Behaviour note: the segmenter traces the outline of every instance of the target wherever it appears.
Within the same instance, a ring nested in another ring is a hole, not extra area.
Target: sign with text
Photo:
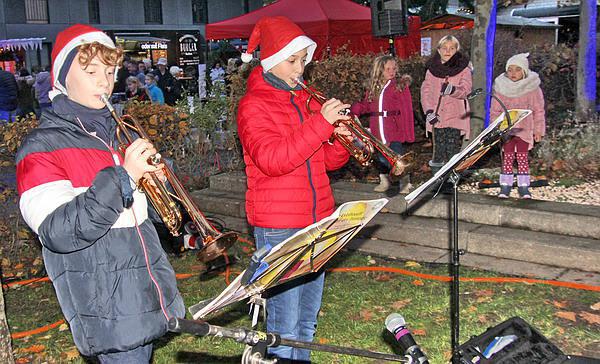
[[[200,38],[199,34],[178,34],[177,49],[178,58],[178,62],[179,66],[183,66],[196,65],[200,64]]]
[[[154,41],[155,42],[141,42],[139,47],[143,50],[166,50],[168,46],[167,43]]]

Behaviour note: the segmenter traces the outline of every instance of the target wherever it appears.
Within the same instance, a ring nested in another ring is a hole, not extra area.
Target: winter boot
[[[432,160],[431,159],[428,163],[430,168],[431,168],[432,175],[435,175],[441,168],[444,164],[445,163],[439,162],[435,162]]]
[[[406,194],[410,193],[412,189],[413,186],[410,182],[410,175],[407,175],[400,178],[399,183],[399,193]]]
[[[511,174],[500,174],[499,182],[500,184],[500,192],[498,196],[499,198],[503,198],[504,199],[509,198],[513,183],[513,175]]]
[[[374,189],[375,192],[383,192],[387,191],[390,187],[391,185],[389,177],[387,174],[379,174],[380,182]]]
[[[532,198],[531,194],[529,190],[530,182],[530,175],[526,174],[528,175],[517,175],[517,178],[518,192],[521,199],[530,199]]]

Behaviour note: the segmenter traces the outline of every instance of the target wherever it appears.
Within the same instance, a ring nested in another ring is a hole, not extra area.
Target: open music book
[[[260,257],[261,251],[256,252],[248,269],[241,273],[222,293],[212,300],[203,301],[188,308],[194,319],[202,318],[230,304],[261,293],[269,288],[312,272],[316,272],[363,228],[387,203],[387,199],[383,198],[378,200],[356,201],[344,203],[331,215],[301,230]]]

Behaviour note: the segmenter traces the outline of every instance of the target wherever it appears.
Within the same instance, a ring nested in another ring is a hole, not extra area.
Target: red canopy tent
[[[241,16],[206,25],[206,39],[213,40],[239,38],[248,39],[255,24],[261,17],[282,15],[288,17],[302,28],[308,36],[317,42],[316,59],[319,59],[324,50],[328,47],[333,55],[340,46],[347,45],[347,49],[356,54],[387,51],[389,47],[387,38],[373,38],[371,31],[371,12],[369,7],[363,6],[348,0],[280,0],[272,4]],[[409,32],[408,36],[395,37],[395,48],[398,56],[404,58],[420,52],[420,18],[411,16],[409,20]]]

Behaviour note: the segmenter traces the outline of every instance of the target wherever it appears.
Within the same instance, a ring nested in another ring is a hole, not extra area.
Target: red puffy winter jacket
[[[240,102],[238,112],[238,130],[244,153],[247,177],[246,210],[249,223],[254,226],[272,228],[303,228],[331,214],[334,207],[334,200],[326,171],[339,168],[347,162],[349,155],[339,142],[327,143],[334,129],[318,111],[321,107],[316,103],[309,105],[316,110],[311,116],[305,105],[309,95],[304,91],[286,91],[278,89],[267,83],[263,77],[263,69],[259,66],[253,70],[248,80],[246,93]]]

